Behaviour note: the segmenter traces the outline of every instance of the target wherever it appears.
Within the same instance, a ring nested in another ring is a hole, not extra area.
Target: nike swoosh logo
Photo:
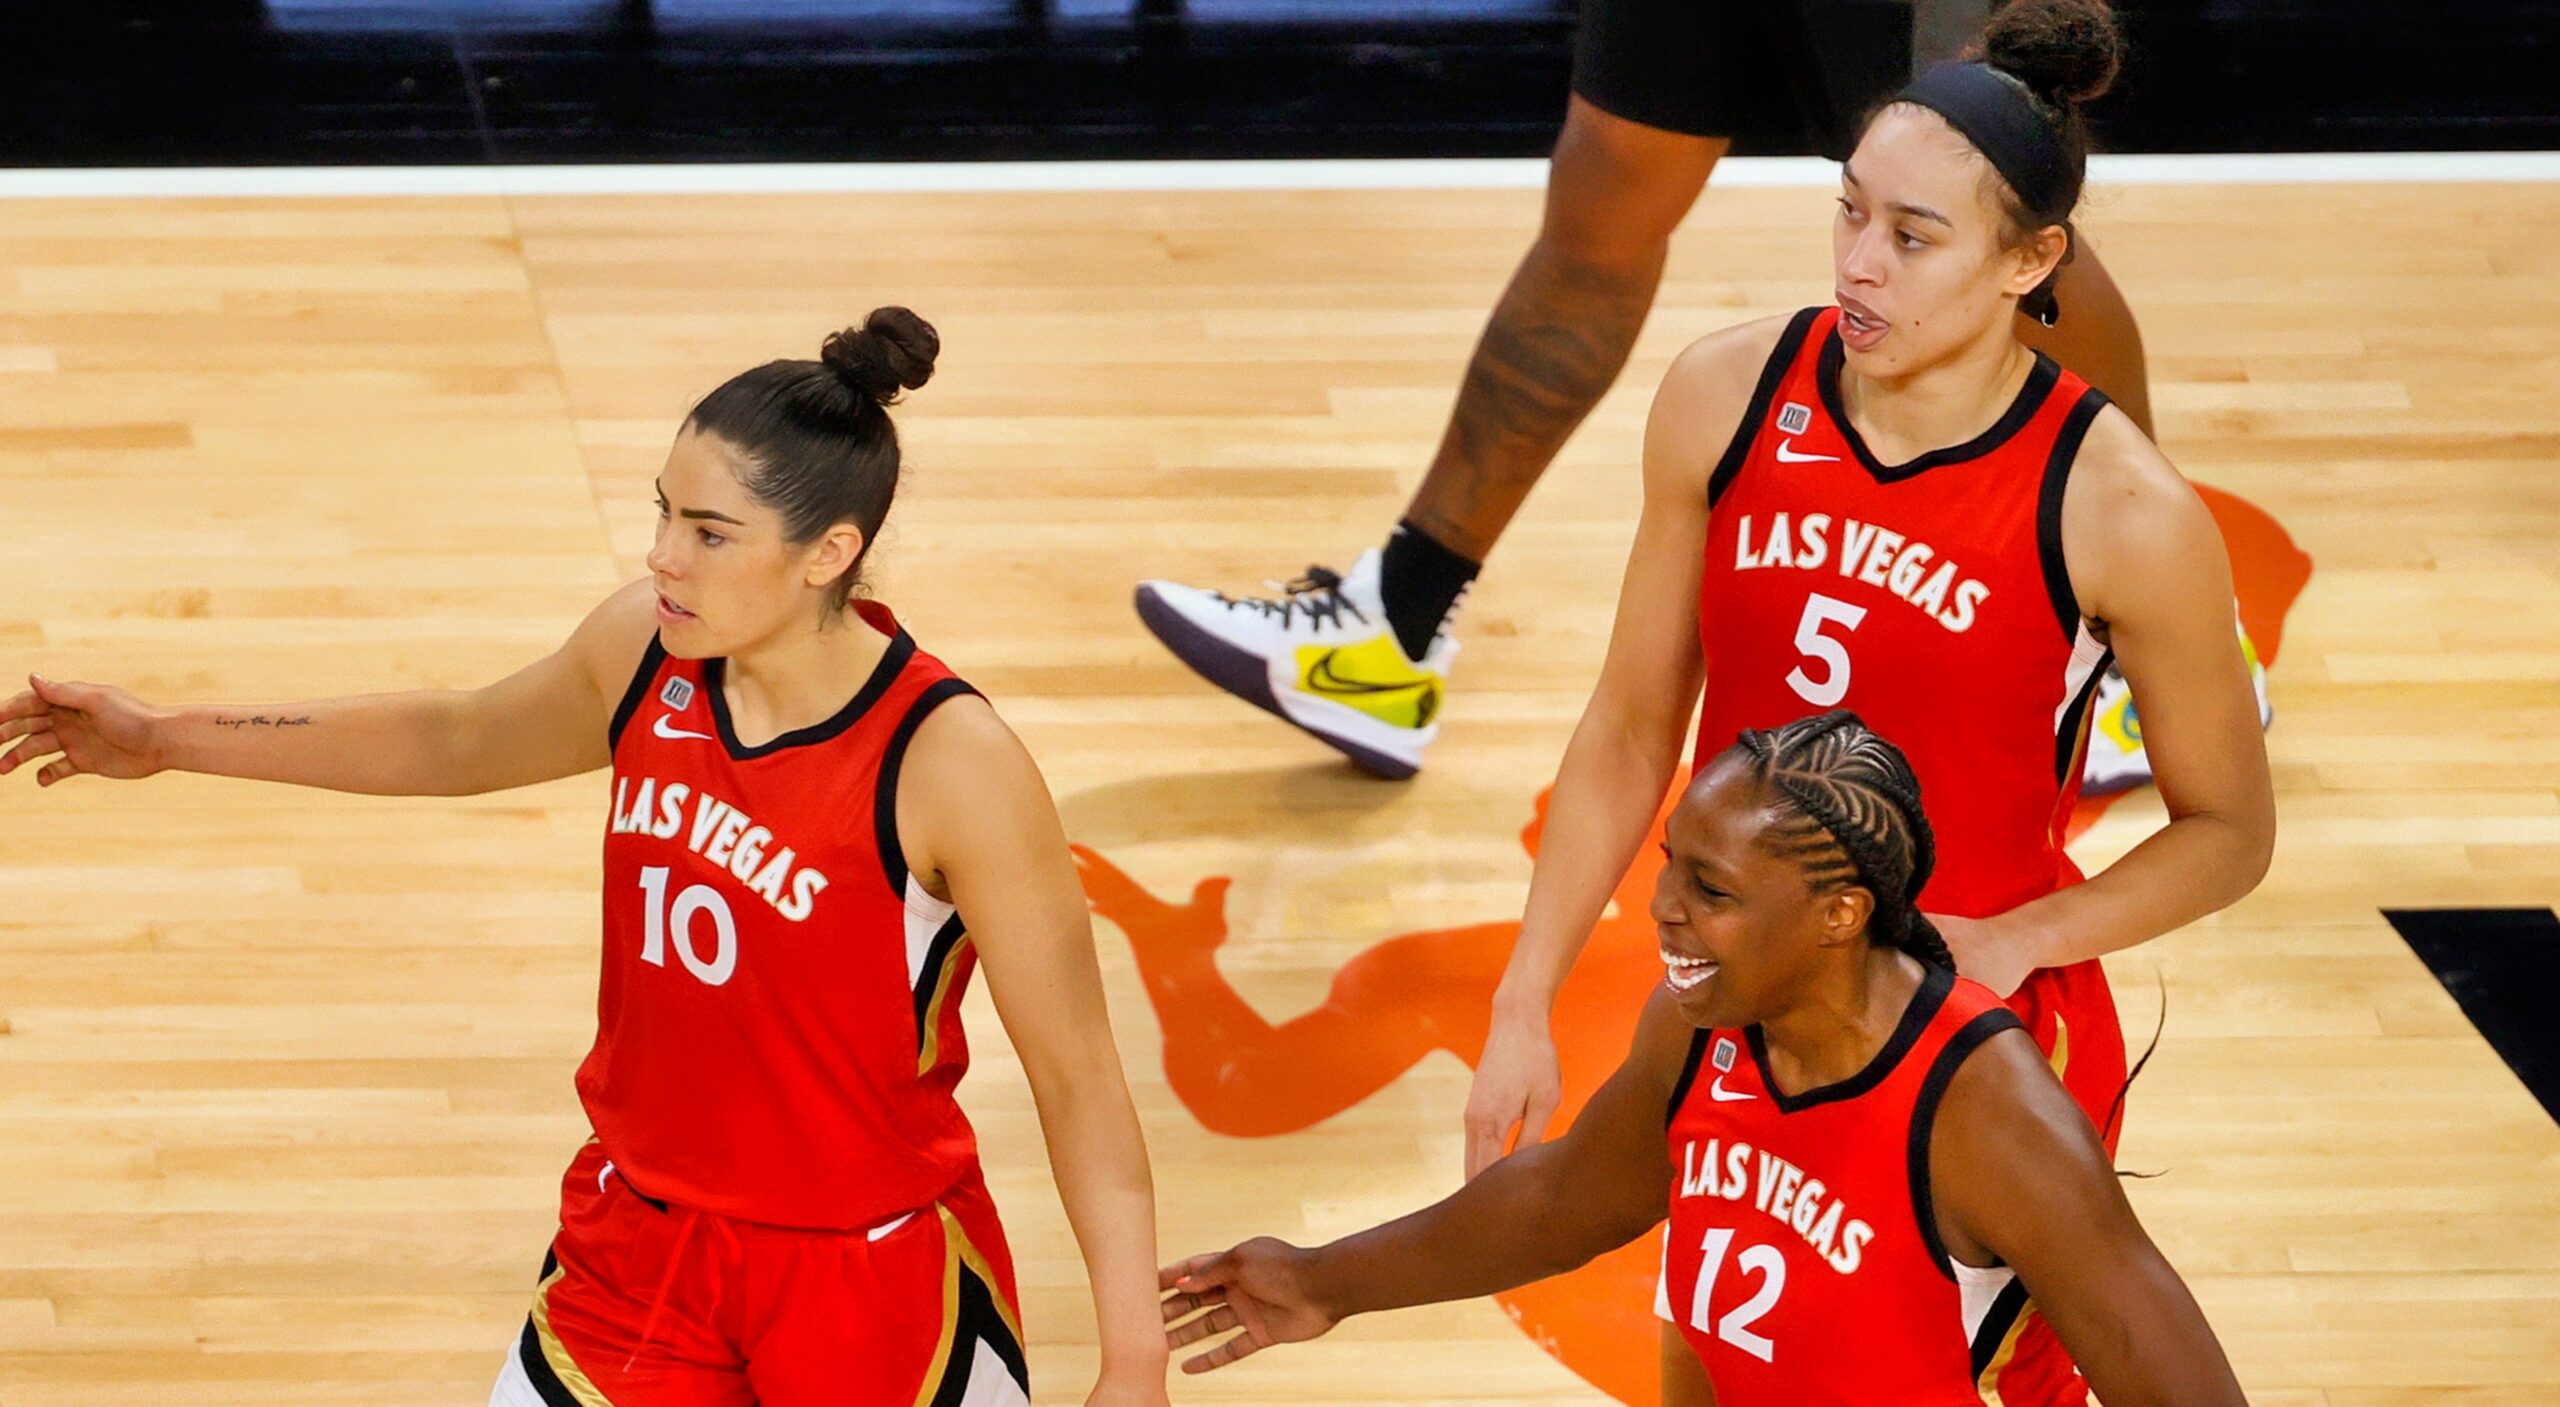
[[[1711,1097],[1718,1102],[1735,1102],[1748,1101],[1758,1097],[1748,1092],[1731,1092],[1724,1088],[1720,1074],[1711,1084],[1710,1091]]]
[[[1808,454],[1794,451],[1791,438],[1782,441],[1776,452],[1777,459],[1783,463],[1838,462],[1839,456]]]
[[[661,715],[656,718],[653,730],[658,737],[671,740],[680,739],[710,740],[712,735],[703,733],[673,728],[671,716]]]
[[[1362,680],[1341,676],[1332,669],[1332,662],[1336,651],[1328,651],[1308,669],[1306,684],[1309,689],[1320,694],[1375,695],[1430,688],[1436,681],[1429,678],[1393,683]]]

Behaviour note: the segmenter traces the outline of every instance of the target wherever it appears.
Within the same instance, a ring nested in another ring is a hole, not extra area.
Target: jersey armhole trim
[[[648,689],[667,657],[661,638],[653,631],[642,658],[611,719],[608,730],[609,750],[618,749],[619,740],[632,718],[647,696]]]
[[[1706,496],[1711,510],[1727,491],[1745,463],[1779,387],[1795,363],[1814,322],[1826,310],[1821,307],[1808,307],[1795,314],[1781,335],[1765,363],[1741,421],[1711,475]]]
[[[2040,482],[2037,515],[2039,553],[2045,585],[2065,642],[2077,642],[2081,616],[2063,545],[2063,510],[2069,476],[2086,435],[2095,418],[2110,402],[2102,392],[2090,387],[2073,406],[2056,435]]]
[[[929,684],[909,706],[890,739],[880,763],[874,798],[874,825],[883,872],[891,891],[904,903],[909,873],[896,825],[897,788],[905,754],[915,733],[935,710],[950,699],[980,692],[960,678],[948,677]]]
[[[1708,1030],[1702,1028],[1694,1033],[1682,1068],[1666,1106],[1665,1115],[1666,1130],[1688,1098],[1703,1061],[1710,1034]]]
[[[2055,776],[2057,787],[2068,787],[2085,763],[2085,734],[2091,718],[2091,705],[2115,660],[2111,647],[2102,651],[2074,696],[2066,702],[2056,729]]]
[[[1929,1154],[1937,1110],[1952,1079],[1966,1058],[1990,1037],[2004,1031],[2025,1029],[2015,1014],[2004,1006],[1978,1013],[1954,1034],[1940,1051],[1924,1079],[1914,1107],[1907,1144],[1908,1177],[1915,1220],[1931,1264],[1952,1284],[1957,1280],[1951,1260],[1937,1228],[1930,1177]]]

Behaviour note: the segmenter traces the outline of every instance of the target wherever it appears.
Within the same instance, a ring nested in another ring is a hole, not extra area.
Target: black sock
[[[1479,573],[1481,564],[1457,554],[1410,520],[1401,521],[1383,548],[1381,566],[1381,593],[1387,618],[1408,658],[1421,660],[1460,596]]]

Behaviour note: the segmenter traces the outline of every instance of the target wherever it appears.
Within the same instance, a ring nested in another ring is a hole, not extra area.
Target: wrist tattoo
[[[273,728],[280,729],[312,726],[315,720],[309,715],[279,717],[262,714],[248,715],[225,715],[217,714],[212,721],[215,726],[228,729],[257,728]]]

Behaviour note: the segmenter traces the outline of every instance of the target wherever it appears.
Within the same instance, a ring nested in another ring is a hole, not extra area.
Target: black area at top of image
[[[0,165],[143,166],[1544,155],[1564,110],[1575,0],[507,0],[19,0],[0,8]],[[2092,110],[2101,149],[2124,151],[2528,150],[2560,147],[2560,0],[2487,0],[2437,7],[2387,0],[2116,0],[2134,50],[2119,90]],[[1737,151],[1784,155],[1787,145],[1745,131]],[[1872,6],[1892,0],[1794,0]]]
[[[2386,909],[2383,915],[2449,992],[2472,1023],[2556,1121],[2560,1123],[2560,1021],[2551,1008],[2560,993],[2560,916],[2549,909],[2504,909]]]

